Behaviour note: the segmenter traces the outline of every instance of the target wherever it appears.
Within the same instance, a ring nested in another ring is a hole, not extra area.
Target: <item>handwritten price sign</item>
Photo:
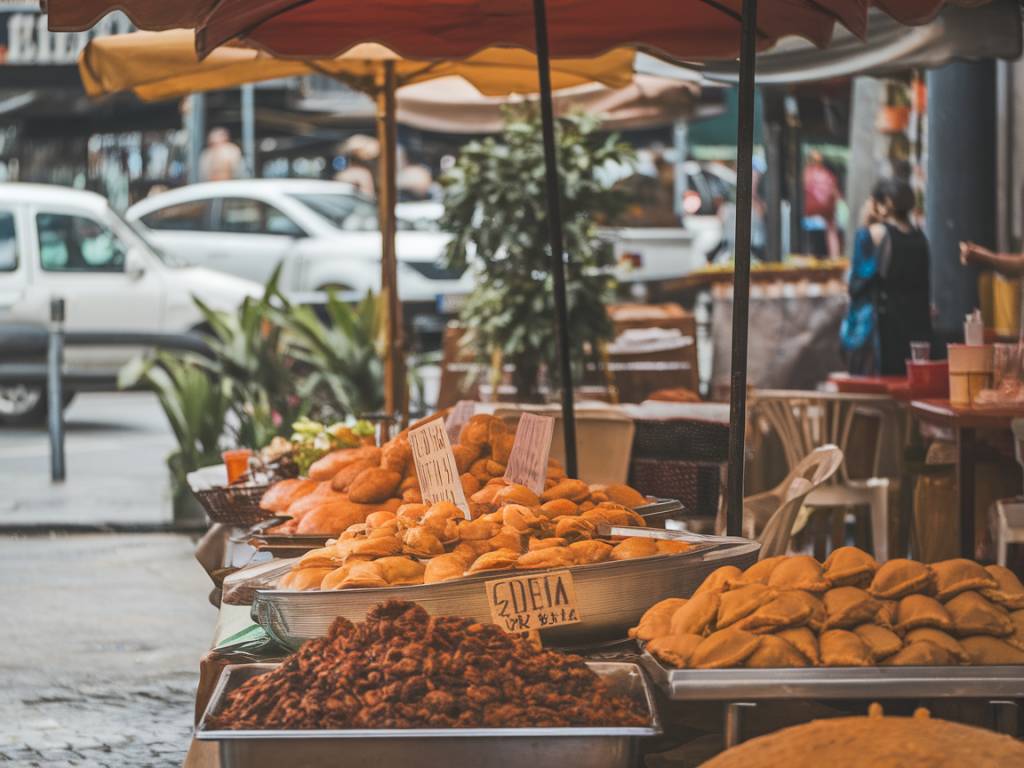
[[[486,581],[485,585],[492,621],[510,633],[525,632],[582,622],[577,604],[574,584],[571,572],[564,570]]]
[[[442,501],[450,501],[462,510],[466,519],[471,519],[469,506],[463,490],[457,465],[443,420],[439,418],[433,420],[422,426],[409,432],[409,438],[422,497],[425,503],[431,504]]]
[[[524,413],[520,418],[504,478],[510,483],[523,485],[539,495],[543,493],[555,421],[553,417]]]

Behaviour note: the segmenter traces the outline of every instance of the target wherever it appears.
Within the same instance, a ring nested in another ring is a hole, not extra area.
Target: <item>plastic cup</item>
[[[911,360],[914,362],[925,362],[930,360],[931,343],[927,341],[910,341]]]
[[[249,461],[253,453],[251,449],[234,449],[221,452],[222,459],[226,467],[227,473],[228,484],[233,483],[241,477],[248,471]]]

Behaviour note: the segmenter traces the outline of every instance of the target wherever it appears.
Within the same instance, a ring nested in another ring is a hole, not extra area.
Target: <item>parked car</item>
[[[359,194],[351,185],[342,182],[295,179],[250,179],[193,184],[150,197],[130,207],[125,216],[143,227],[148,238],[164,251],[191,264],[200,265],[261,282],[282,262],[281,287],[286,292],[295,294],[333,289],[350,299],[380,290],[381,236],[376,202]],[[399,295],[405,306],[407,321],[417,316],[441,322],[437,314],[458,306],[458,299],[473,289],[470,273],[445,267],[442,254],[451,237],[431,226],[431,210],[425,216],[421,204],[399,204],[396,242]]]
[[[49,324],[51,298],[64,298],[67,331],[187,332],[200,326],[203,318],[192,300],[194,295],[215,309],[234,310],[246,296],[259,294],[263,288],[257,283],[199,268],[183,268],[161,257],[131,225],[116,214],[99,194],[56,186],[4,182],[0,187],[0,325],[10,332],[15,326],[38,329]],[[124,346],[67,346],[65,353],[66,368],[94,374],[97,382],[115,382],[118,369],[140,350]],[[23,422],[41,418],[46,406],[43,386],[0,383],[0,421]],[[0,359],[10,362],[12,355],[0,350]]]

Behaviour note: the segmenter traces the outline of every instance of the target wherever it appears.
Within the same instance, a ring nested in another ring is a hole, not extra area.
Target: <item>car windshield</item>
[[[379,229],[376,206],[372,202],[353,195],[324,193],[302,193],[288,195],[307,206],[339,229],[347,231],[374,231]]]
[[[134,245],[141,245],[157,256],[166,265],[172,267],[185,267],[187,263],[165,252],[154,244],[146,237],[144,229],[137,223],[129,220],[113,208],[108,208],[115,222],[115,229],[122,238]]]

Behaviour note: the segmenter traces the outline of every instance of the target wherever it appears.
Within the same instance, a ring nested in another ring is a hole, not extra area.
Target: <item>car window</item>
[[[18,265],[18,258],[16,236],[15,221],[13,213],[5,211],[0,211],[0,271],[14,271]]]
[[[268,234],[292,236],[302,236],[304,231],[286,215],[274,207],[261,201],[248,198],[224,198],[222,201],[217,231],[250,234]]]
[[[293,194],[289,196],[307,206],[339,229],[347,231],[379,231],[377,206],[373,203],[353,195],[315,193],[313,194]]]
[[[36,221],[41,268],[48,271],[93,272],[123,272],[126,249],[116,235],[105,225],[91,218],[74,215],[41,213],[36,216]]]
[[[209,231],[211,203],[209,199],[184,202],[158,209],[142,216],[141,220],[146,227],[155,230],[199,231]]]

